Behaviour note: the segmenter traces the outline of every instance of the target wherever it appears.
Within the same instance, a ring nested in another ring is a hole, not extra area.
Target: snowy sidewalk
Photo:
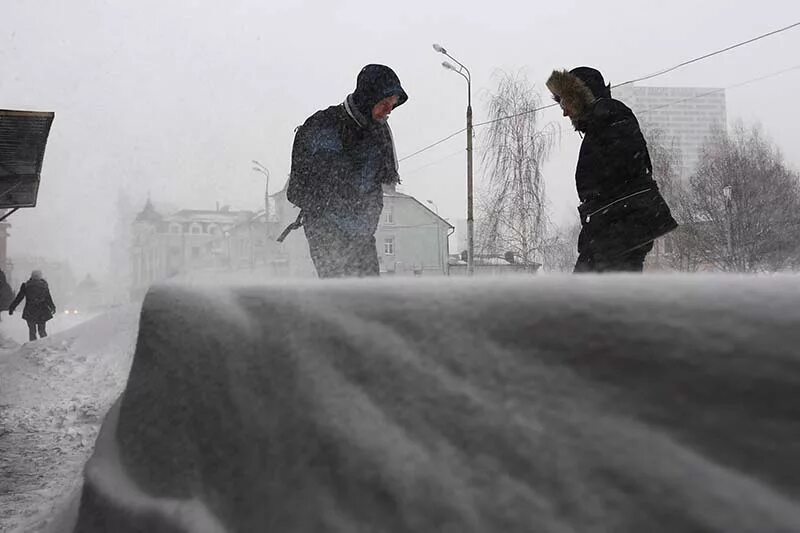
[[[39,531],[45,524],[45,517],[52,517],[54,510],[79,488],[82,467],[92,450],[99,426],[105,413],[124,386],[133,352],[138,321],[138,308],[120,308],[77,325],[75,320],[56,319],[50,329],[56,332],[48,338],[19,346],[16,342],[25,340],[28,328],[20,318],[4,315],[0,328],[0,493],[0,531]]]

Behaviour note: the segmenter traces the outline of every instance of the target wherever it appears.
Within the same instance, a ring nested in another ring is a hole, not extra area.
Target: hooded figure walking
[[[320,278],[378,276],[380,271],[374,236],[383,207],[383,185],[399,183],[397,159],[391,130],[387,122],[389,114],[408,99],[396,74],[387,66],[372,64],[364,67],[358,74],[356,90],[341,104],[316,112],[296,132],[292,154],[292,167],[287,190],[287,199],[302,210],[294,227],[303,226],[314,265]]]
[[[619,271],[642,272],[646,256],[652,249],[654,240],[675,229],[677,225],[652,175],[652,166],[646,143],[635,115],[625,104],[611,97],[610,85],[606,85],[601,72],[589,67],[579,67],[569,71],[554,71],[546,83],[554,99],[562,108],[564,116],[569,117],[576,130],[584,135],[576,170],[576,188],[581,203],[578,209],[581,219],[582,228],[578,243],[579,255],[574,272],[606,272]]]
[[[24,298],[26,301],[22,317],[28,324],[29,332],[29,341],[37,340],[37,329],[39,337],[43,338],[47,337],[46,328],[46,322],[54,317],[56,308],[52,299],[47,281],[43,279],[41,271],[34,269],[29,280],[23,283],[16,297],[8,308],[9,315],[11,315]]]

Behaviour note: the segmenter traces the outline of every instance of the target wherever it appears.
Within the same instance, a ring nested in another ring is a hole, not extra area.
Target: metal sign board
[[[42,165],[48,136],[54,117],[53,112],[41,112],[6,110],[0,110],[0,209],[31,207],[35,207],[37,201]]]

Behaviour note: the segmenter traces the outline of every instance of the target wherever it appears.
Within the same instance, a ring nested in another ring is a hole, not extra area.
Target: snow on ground
[[[90,317],[60,315],[48,323],[49,338],[27,343],[27,324],[18,316],[4,315],[0,327],[0,531],[39,531],[56,508],[80,487],[82,467],[92,450],[99,426],[107,410],[123,389],[130,366],[138,325],[138,307],[128,306]]]

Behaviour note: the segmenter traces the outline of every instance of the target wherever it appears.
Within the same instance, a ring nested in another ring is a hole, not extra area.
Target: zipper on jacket
[[[591,217],[600,212],[611,207],[616,204],[641,194],[651,191],[652,189],[649,188],[644,190],[639,191],[618,199],[602,207],[597,209],[585,217],[585,222],[588,223]]]

